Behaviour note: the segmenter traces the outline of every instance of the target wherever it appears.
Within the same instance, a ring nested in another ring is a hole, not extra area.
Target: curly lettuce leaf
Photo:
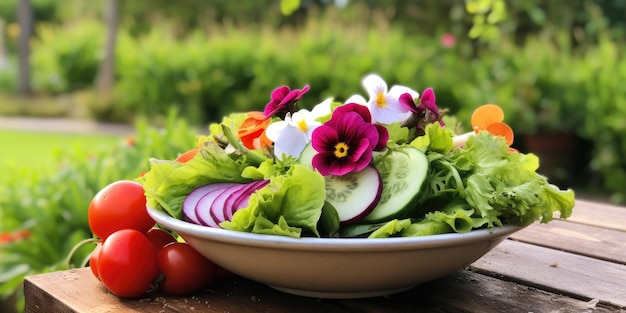
[[[386,238],[401,232],[408,227],[411,223],[411,219],[403,219],[399,220],[395,219],[384,224],[379,228],[372,232],[367,238]]]
[[[256,192],[251,196],[247,207],[236,212],[231,221],[225,221],[219,225],[226,229],[248,232],[281,235],[288,235],[294,237],[300,237],[301,232],[294,232],[292,226],[309,231],[319,237],[317,225],[321,215],[325,200],[325,182],[323,176],[303,165],[296,164],[292,166],[287,174],[272,177],[269,184]]]
[[[234,159],[216,144],[212,142],[207,142],[197,155],[187,163],[165,160],[151,160],[150,170],[138,180],[143,186],[147,200],[147,206],[157,209],[161,209],[177,219],[183,219],[182,204],[186,196],[197,187],[216,182],[246,182],[250,180],[240,176],[243,169],[249,165],[238,159]]]
[[[426,214],[423,221],[441,222],[449,225],[451,230],[455,232],[462,233],[468,232],[477,227],[476,226],[475,221],[471,218],[475,210],[470,207],[465,201],[454,201],[442,209],[437,211],[431,212]]]
[[[423,151],[427,150],[444,154],[449,152],[453,148],[452,133],[443,127],[438,123],[431,123],[425,126],[425,134],[414,139],[410,144],[411,145]]]
[[[462,199],[477,211],[472,217],[484,223],[489,227],[500,226],[507,224],[523,226],[528,225],[535,221],[547,222],[551,220],[555,212],[560,212],[561,219],[570,216],[574,205],[574,192],[570,190],[560,190],[547,182],[547,178],[537,173],[539,161],[536,155],[511,152],[504,139],[481,131],[476,136],[472,136],[462,148],[455,149],[450,153],[433,160],[433,168],[440,170],[436,174],[441,185],[431,190],[431,198],[442,197],[447,200]],[[446,180],[441,177],[452,178]]]
[[[449,224],[439,221],[421,221],[419,222],[411,223],[408,227],[401,231],[401,235],[405,237],[422,236],[426,236],[438,234],[448,233],[452,231],[452,230]]]

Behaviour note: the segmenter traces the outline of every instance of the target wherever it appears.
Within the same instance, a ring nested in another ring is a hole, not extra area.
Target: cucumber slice
[[[382,178],[383,184],[382,196],[377,206],[367,215],[362,220],[362,222],[373,223],[387,221],[396,218],[401,218],[406,217],[408,213],[415,208],[422,194],[426,188],[426,181],[429,163],[424,153],[413,147],[409,146],[405,146],[392,151],[387,155],[382,156],[381,160],[376,162],[375,165]]]
[[[299,158],[299,163],[305,165],[310,166],[312,169],[312,160],[314,156],[317,152],[312,146],[311,143],[308,143],[303,150]]]
[[[382,182],[381,177],[377,169],[372,165],[368,165],[364,169],[341,176],[329,175],[325,177],[326,201],[332,205],[336,210],[339,217],[339,221],[344,224],[357,221],[371,212],[378,203],[380,199],[382,191]]]

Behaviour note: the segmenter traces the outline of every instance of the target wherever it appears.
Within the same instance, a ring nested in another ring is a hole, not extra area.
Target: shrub
[[[40,24],[37,30],[38,35],[32,46],[32,52],[31,59],[33,71],[32,84],[35,91],[46,93],[64,93],[92,86],[96,75],[100,59],[100,52],[103,42],[104,30],[102,24],[88,19],[64,25]]]

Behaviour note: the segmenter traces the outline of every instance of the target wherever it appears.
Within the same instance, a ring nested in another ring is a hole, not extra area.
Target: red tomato
[[[118,296],[128,298],[132,298],[140,296],[149,290],[152,283],[157,277],[159,273],[156,261],[156,252],[150,240],[142,233],[133,229],[126,229],[113,232],[103,243],[97,261],[97,269],[100,279],[109,291]]]
[[[171,234],[166,231],[162,229],[156,228],[152,228],[146,233],[146,237],[150,240],[154,247],[156,252],[157,252],[166,245],[177,241]]]
[[[194,249],[187,243],[176,242],[168,245],[161,249],[157,255],[157,263],[159,268],[165,277],[160,286],[167,293],[173,295],[183,295],[199,291],[207,286],[214,281],[216,276],[217,266]]]
[[[91,271],[96,278],[100,279],[97,266],[98,266],[98,260],[102,245],[103,244],[97,244],[97,245],[90,256],[89,261],[89,263]]]
[[[231,277],[236,275],[234,274],[228,270],[220,266],[218,266],[216,272],[216,280],[220,280],[221,279]]]
[[[134,229],[144,233],[154,226],[155,222],[148,214],[146,208],[146,199],[142,185],[133,181],[122,180],[114,182],[100,190],[91,201],[88,212],[88,220],[91,231],[100,238],[105,239],[114,232],[123,229]]]

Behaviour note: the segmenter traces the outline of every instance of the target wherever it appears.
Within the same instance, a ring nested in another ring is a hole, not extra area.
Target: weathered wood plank
[[[90,313],[134,312],[151,313],[186,312],[200,312],[215,313],[231,312],[254,313],[259,312],[290,313],[295,311],[300,312],[322,312],[337,313],[346,312],[312,298],[306,298],[280,293],[269,288],[246,280],[226,280],[217,284],[211,289],[193,296],[181,297],[172,297],[157,293],[148,295],[141,299],[121,299],[107,292],[103,285],[94,278],[88,268],[73,270],[30,276],[25,279],[24,288],[26,303],[25,313],[33,313],[37,312],[48,313],[52,312],[59,313],[71,312]]]
[[[462,270],[436,281],[416,287],[406,292],[386,297],[350,300],[321,300],[289,295],[274,290],[261,284],[240,278],[226,280],[210,289],[193,296],[181,297],[173,297],[155,294],[136,300],[128,300],[120,299],[106,291],[101,284],[94,279],[88,269],[75,270],[30,276],[25,281],[26,313],[39,312],[87,312],[91,313],[116,312],[318,312],[379,312],[383,313],[398,312],[485,312],[587,312],[591,313],[626,312],[615,307],[576,299],[476,273],[466,270]]]
[[[626,309],[626,266],[574,254],[510,240],[506,240],[470,266],[474,270],[521,283],[525,285],[536,287],[544,290],[567,295],[572,295],[578,298],[587,300],[598,299],[602,302]]]
[[[515,240],[583,255],[622,264],[626,264],[626,231],[622,231],[569,222],[565,221],[556,220],[546,224],[534,224],[514,234],[510,238]]]
[[[608,228],[617,230],[626,231],[626,207],[623,207],[582,200],[577,199],[573,211],[572,216],[567,219],[569,221],[584,224],[598,226],[604,228]]]
[[[499,279],[466,270],[462,270],[443,278],[414,288],[406,292],[386,297],[381,297],[357,300],[323,300],[351,312],[372,313],[416,312],[456,313],[461,312],[470,313],[474,312],[487,313],[516,312],[551,312],[555,313],[578,312],[593,313],[604,312],[617,312],[626,313],[626,311],[615,307],[598,304],[594,301],[583,301],[508,281],[504,281]]]

